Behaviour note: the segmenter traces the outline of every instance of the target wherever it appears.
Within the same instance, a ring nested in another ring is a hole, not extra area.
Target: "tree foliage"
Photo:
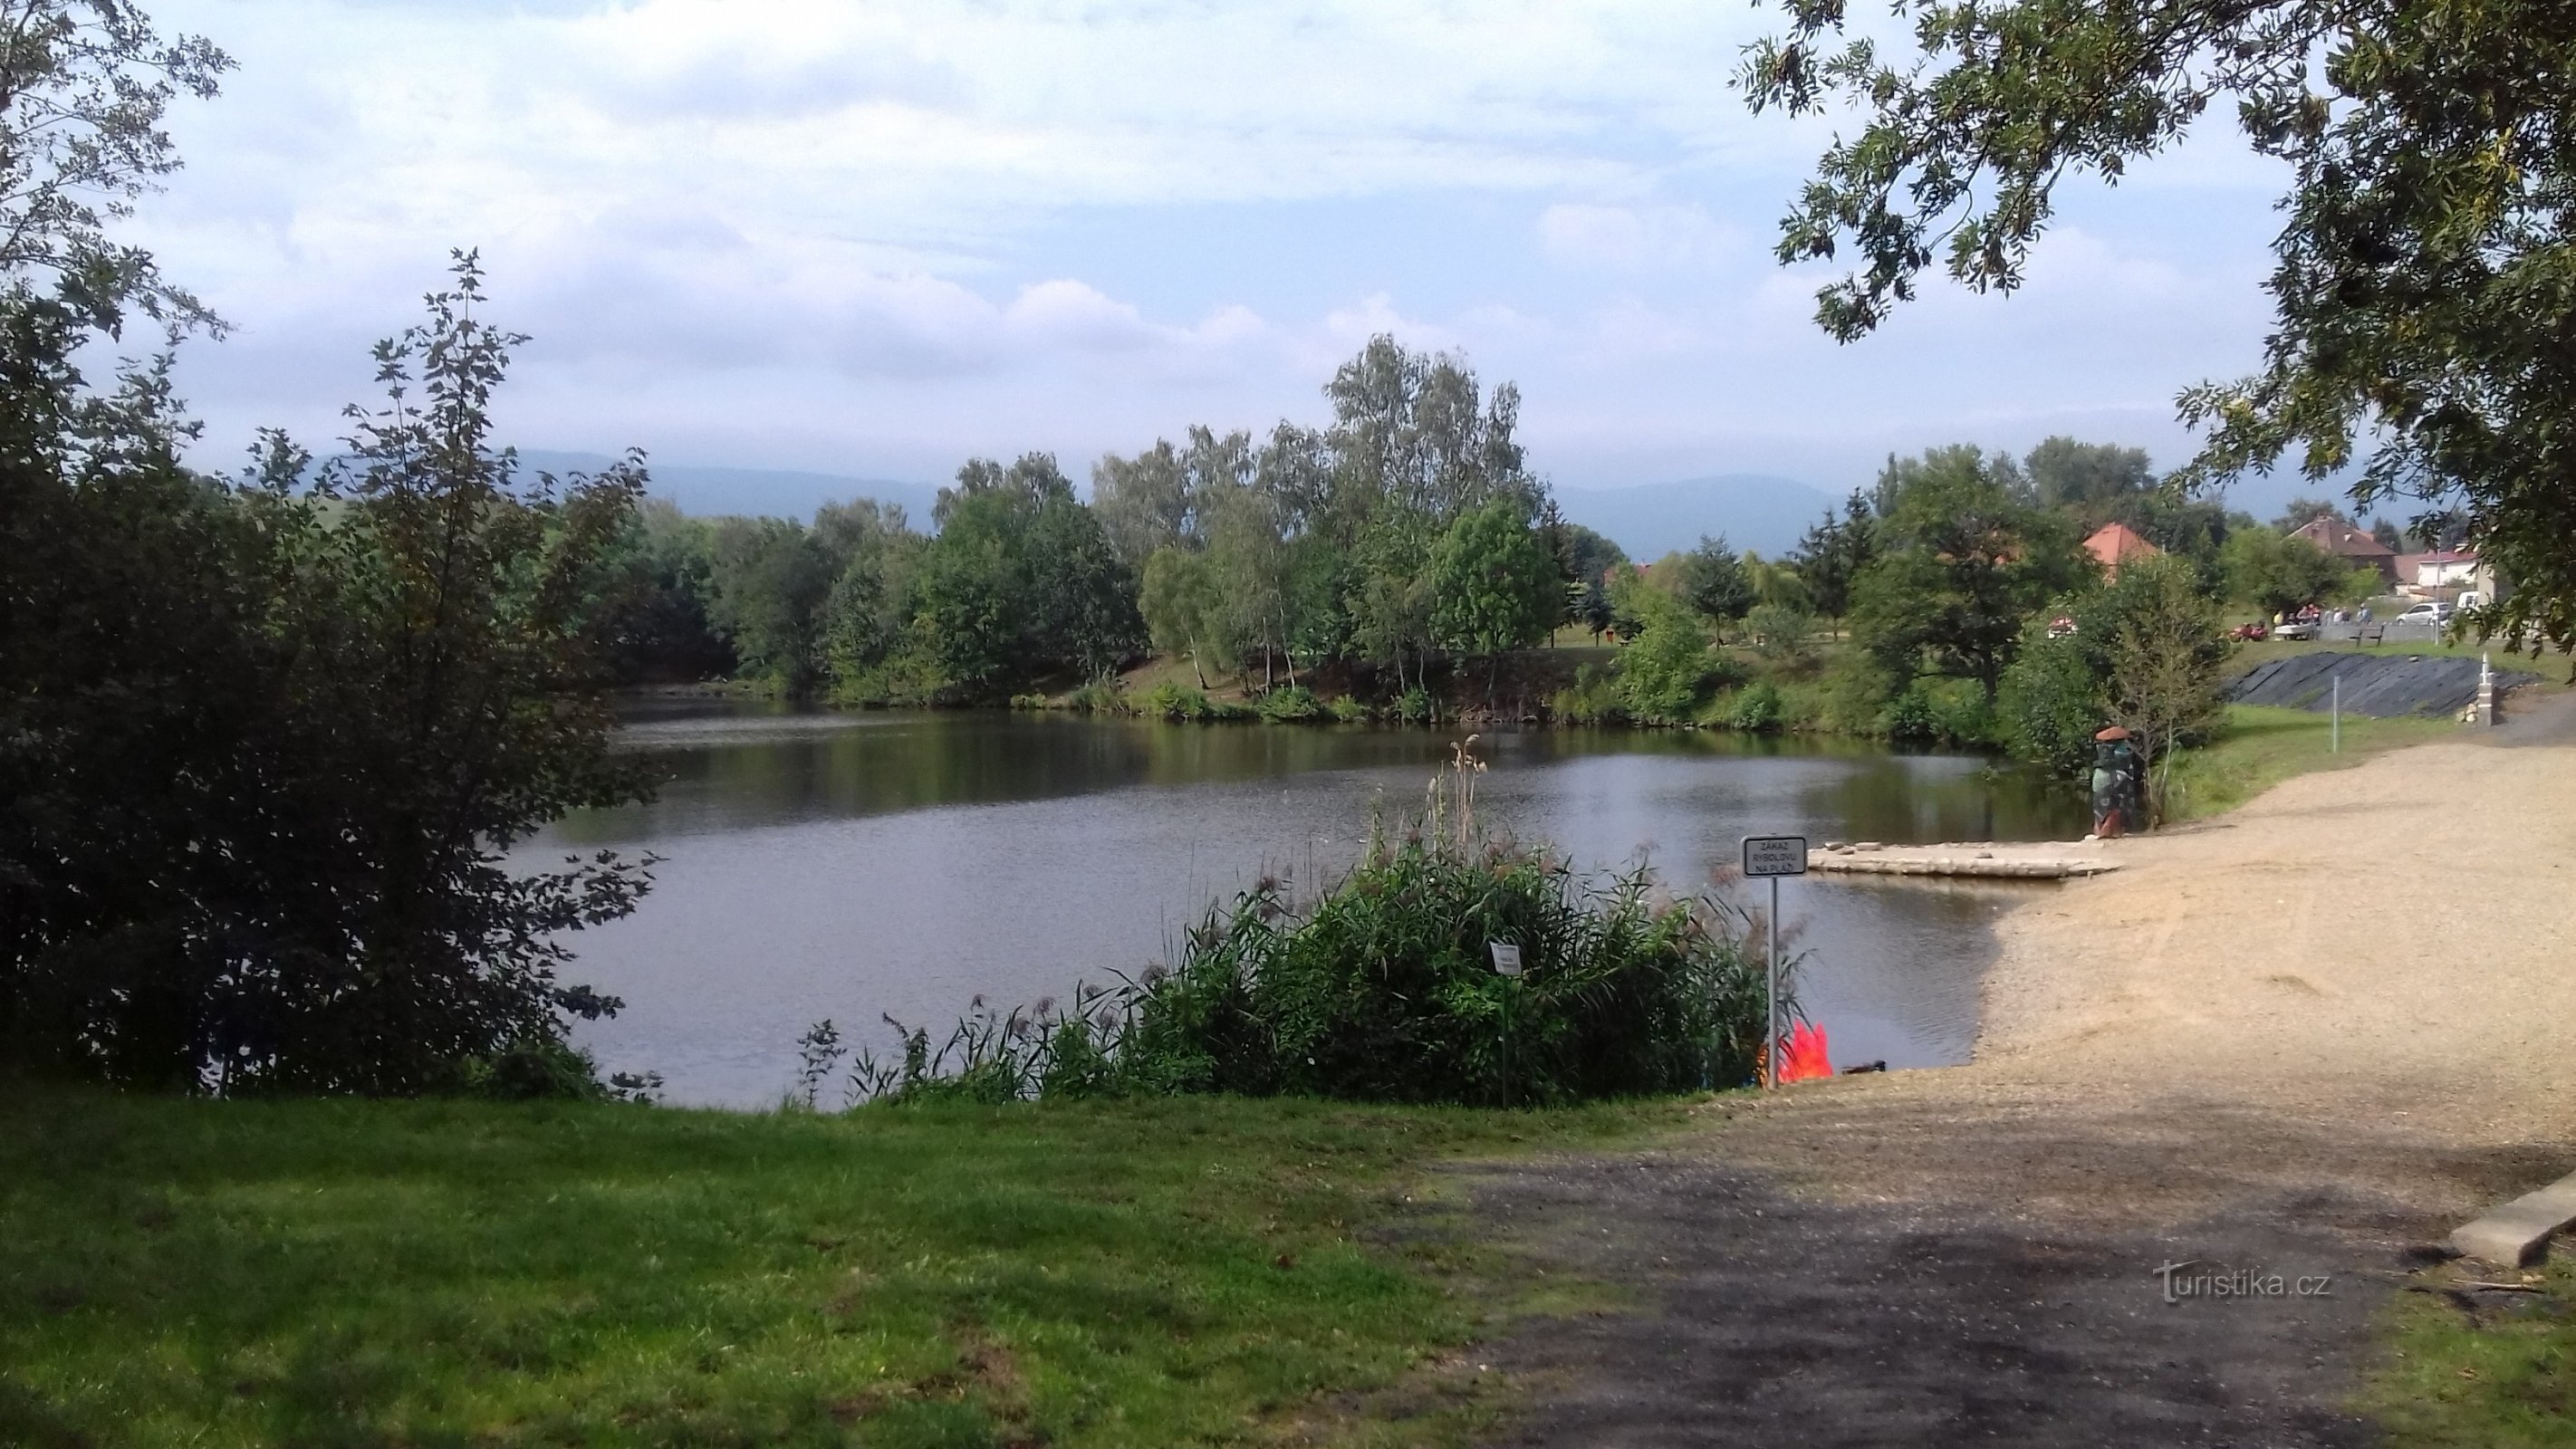
[[[1850,244],[1859,266],[1819,294],[1818,321],[1840,340],[1867,333],[1933,264],[1978,291],[2016,287],[2067,174],[2118,180],[2133,161],[2169,149],[2210,106],[2229,99],[2249,144],[2287,163],[2291,178],[2269,284],[2277,320],[2255,375],[2186,390],[2180,411],[2209,435],[2183,482],[2219,483],[2290,460],[2312,481],[2359,472],[2351,493],[2362,508],[2405,497],[2465,509],[2469,540],[2512,581],[2515,592],[2478,622],[2512,641],[2576,649],[2576,354],[2566,345],[2576,321],[2576,13],[2559,0],[2251,0],[2100,6],[2080,0],[1899,0],[1912,25],[1914,55],[1886,55],[1872,38],[1843,36],[1844,5],[1800,0],[1785,33],[1751,46],[1739,78],[1754,106],[1808,114],[1840,101],[1868,118],[1857,134],[1832,146],[1785,223],[1777,253],[1784,262],[1832,258]]]
[[[1920,459],[1892,460],[1879,488],[1892,505],[1878,524],[1879,556],[1856,580],[1850,615],[1855,638],[1902,682],[1923,670],[1975,680],[1990,701],[2018,646],[2025,620],[2041,605],[2087,575],[2090,562],[2076,547],[2067,518],[2024,501],[2018,471],[1968,445],[1927,451]]]

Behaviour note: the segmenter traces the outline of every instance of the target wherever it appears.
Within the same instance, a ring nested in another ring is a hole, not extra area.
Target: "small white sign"
[[[1521,947],[1516,944],[1492,941],[1489,946],[1494,969],[1500,976],[1516,978],[1523,974]]]
[[[1749,878],[1804,875],[1808,869],[1808,843],[1805,837],[1745,837],[1742,843],[1743,872]]]

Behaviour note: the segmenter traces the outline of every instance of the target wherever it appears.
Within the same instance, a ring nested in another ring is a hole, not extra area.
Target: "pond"
[[[885,1015],[941,1034],[977,996],[997,1007],[1068,996],[1077,981],[1108,984],[1164,957],[1178,931],[1270,871],[1303,885],[1327,881],[1354,858],[1378,810],[1391,820],[1420,807],[1425,786],[1463,731],[1260,725],[1179,725],[1046,714],[802,712],[708,701],[658,701],[636,708],[619,746],[649,753],[666,778],[655,803],[573,815],[527,845],[527,860],[602,847],[661,855],[655,889],[633,917],[580,935],[567,977],[626,999],[626,1011],[579,1034],[607,1068],[662,1072],[674,1103],[771,1106],[791,1084],[799,1034],[824,1017],[882,1055],[896,1041]],[[1758,739],[1719,733],[1563,730],[1486,732],[1475,747],[1491,766],[1476,787],[1479,818],[1526,840],[1547,839],[1580,868],[1615,871],[1644,857],[1677,893],[1705,890],[1747,833],[1908,842],[2066,838],[2084,829],[2080,800],[2026,770],[1973,756],[1899,753],[1855,741]],[[1797,983],[1806,1012],[1829,1031],[1836,1064],[1938,1065],[1964,1060],[1973,1045],[1992,918],[2015,897],[1998,889],[1814,878],[1783,885],[1783,932],[1804,956]]]

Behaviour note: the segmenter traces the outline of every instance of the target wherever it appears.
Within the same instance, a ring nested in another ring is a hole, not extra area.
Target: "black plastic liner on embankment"
[[[2332,705],[2335,678],[2341,678],[2340,707],[2344,713],[2373,717],[2457,715],[2475,702],[2480,668],[2478,660],[2457,657],[2315,651],[2260,664],[2233,685],[2228,696],[2233,703],[2325,711]],[[2540,676],[2526,671],[2496,670],[2498,690],[2536,681]]]

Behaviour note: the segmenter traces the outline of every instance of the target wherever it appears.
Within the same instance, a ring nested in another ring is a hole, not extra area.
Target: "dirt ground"
[[[2458,1221],[2576,1167],[2576,978],[2567,913],[2576,901],[2576,698],[2559,697],[2504,728],[2292,780],[2229,816],[2156,837],[2115,842],[2123,870],[2048,890],[2001,916],[1978,1060],[1962,1068],[1837,1079],[1710,1107],[1694,1131],[1655,1152],[1468,1171],[1480,1212],[1545,1264],[1608,1278],[1635,1291],[1640,1311],[1535,1323],[1479,1356],[1532,1385],[1533,1407],[1499,1442],[1523,1445],[2360,1445],[2375,1437],[2350,1411],[2375,1311]],[[2251,1286],[2251,1296],[2167,1296],[2163,1264],[2178,1282]]]

